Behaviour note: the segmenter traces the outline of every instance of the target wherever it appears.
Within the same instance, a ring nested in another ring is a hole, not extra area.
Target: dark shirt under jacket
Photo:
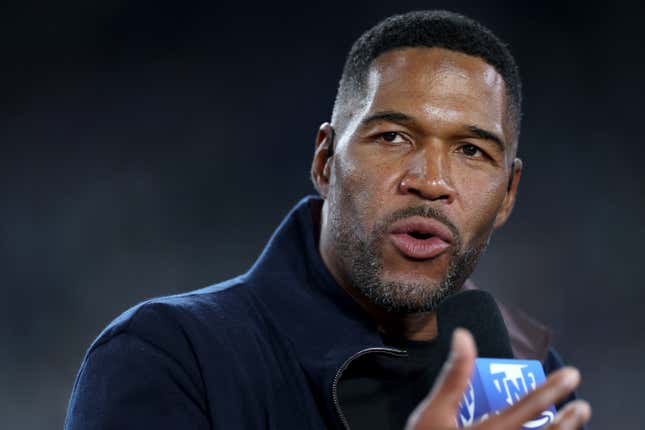
[[[406,351],[406,356],[383,355],[364,362],[358,360],[345,372],[339,386],[340,403],[352,430],[403,430],[408,417],[414,409],[428,393],[441,368],[440,349],[435,341],[384,340],[389,347]]]

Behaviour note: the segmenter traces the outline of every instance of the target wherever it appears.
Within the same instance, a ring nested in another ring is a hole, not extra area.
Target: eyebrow
[[[411,116],[398,111],[380,111],[382,112],[377,112],[360,121],[362,126],[366,126],[374,122],[381,121],[387,121],[397,123],[410,123],[415,122],[415,119]],[[475,125],[467,125],[465,128],[469,134],[479,138],[491,141],[496,144],[502,152],[506,150],[506,145],[502,138],[492,132]]]
[[[493,142],[498,146],[501,151],[506,151],[506,145],[502,139],[494,133],[474,125],[469,125],[465,127],[469,132],[479,138],[489,140]]]
[[[380,111],[382,112],[377,112],[362,120],[361,123],[364,127],[365,126],[377,121],[387,121],[399,123],[407,123],[415,121],[412,117],[404,113],[396,111]]]

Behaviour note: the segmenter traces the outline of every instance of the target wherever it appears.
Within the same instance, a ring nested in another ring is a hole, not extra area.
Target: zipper
[[[345,429],[346,430],[350,430],[349,424],[345,416],[340,407],[338,396],[338,384],[343,373],[354,360],[365,355],[373,353],[382,353],[394,356],[401,357],[407,356],[407,351],[392,348],[376,347],[371,347],[359,351],[348,358],[339,368],[334,378],[332,385],[332,396],[336,411]]]

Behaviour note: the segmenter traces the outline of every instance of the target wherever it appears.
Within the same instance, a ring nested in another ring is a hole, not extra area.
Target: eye
[[[486,154],[478,147],[472,144],[467,144],[460,147],[459,150],[465,155],[472,158],[481,158],[486,157]]]
[[[398,132],[384,132],[386,133],[381,133],[378,137],[378,139],[391,144],[396,144],[405,143],[408,141]]]

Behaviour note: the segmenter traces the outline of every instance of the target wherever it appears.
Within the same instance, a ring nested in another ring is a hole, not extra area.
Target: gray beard
[[[375,229],[370,236],[371,240],[366,240],[348,223],[342,223],[340,228],[334,232],[339,255],[344,267],[348,268],[348,275],[352,286],[374,304],[390,312],[405,313],[435,312],[442,301],[459,290],[475,268],[480,256],[488,244],[488,240],[480,246],[462,251],[462,240],[456,228],[438,212],[426,207],[413,207],[396,212]],[[415,215],[432,217],[446,224],[453,232],[453,250],[447,272],[444,278],[436,282],[403,282],[387,281],[383,279],[383,259],[378,245],[385,239],[388,226],[397,220]]]

